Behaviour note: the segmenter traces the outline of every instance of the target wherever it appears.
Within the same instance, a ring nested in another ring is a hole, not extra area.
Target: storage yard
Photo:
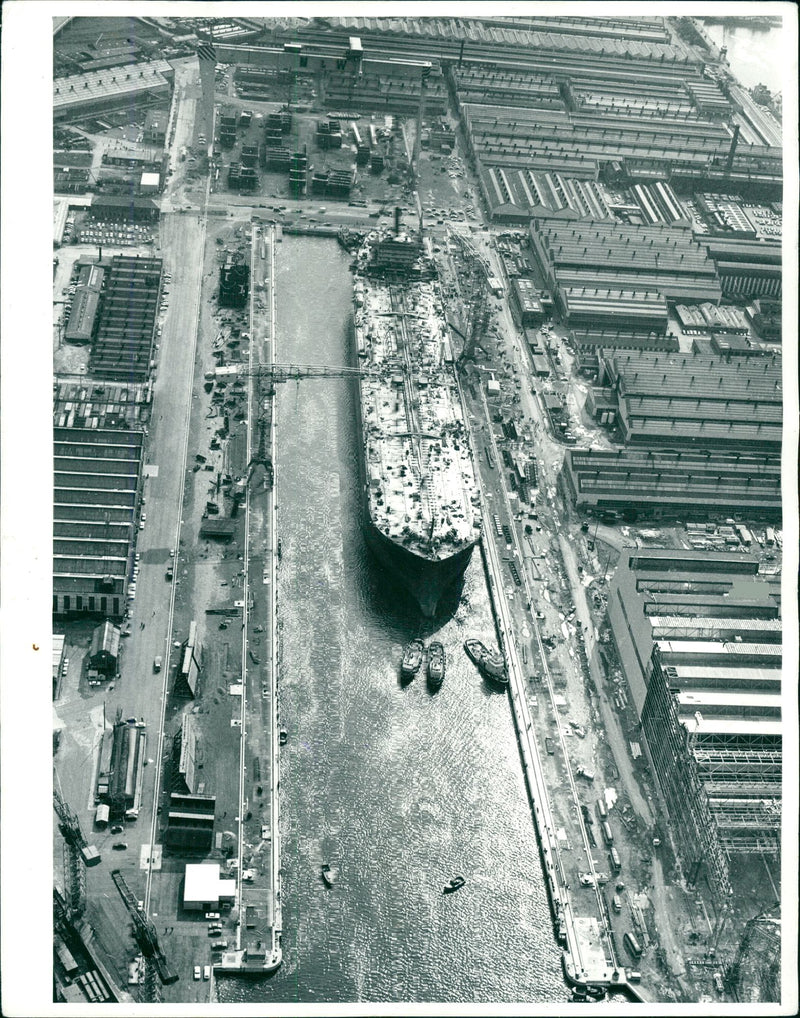
[[[217,21],[212,38],[201,19],[55,18],[54,393],[53,676],[56,795],[54,964],[57,1000],[216,1001],[218,980],[273,974],[282,963],[287,911],[281,874],[279,673],[281,521],[276,490],[275,386],[291,379],[362,376],[362,412],[375,445],[366,477],[381,512],[426,513],[434,493],[451,514],[452,536],[478,542],[531,811],[530,853],[541,859],[555,936],[574,1001],[612,993],[648,1002],[774,1002],[780,981],[782,385],[781,126],[688,31],[683,18],[523,17],[509,18],[333,18]],[[274,296],[283,233],[315,234],[352,252],[378,227],[374,270],[394,274],[356,313],[365,354],[395,355],[391,378],[368,378],[370,367],[292,366]],[[434,268],[444,308],[441,333],[426,335],[424,377],[410,377],[416,320],[432,320],[433,295],[407,307],[402,283],[423,255]],[[452,373],[466,428],[419,414],[436,368]],[[384,493],[378,424],[396,434],[397,473]],[[401,461],[422,451],[429,477],[420,508]],[[473,503],[452,500],[455,473],[473,485]],[[88,834],[103,862],[78,858]]]

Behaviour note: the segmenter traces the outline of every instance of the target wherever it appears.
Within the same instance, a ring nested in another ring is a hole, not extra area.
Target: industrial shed
[[[216,797],[212,795],[198,794],[181,794],[171,793],[165,842],[169,847],[192,851],[207,852],[212,848]]]
[[[221,540],[230,540],[234,537],[236,526],[236,521],[229,518],[211,517],[204,517],[201,523],[200,532],[200,538],[211,538]]]
[[[108,620],[94,630],[88,660],[90,668],[94,669],[107,675],[114,674],[117,669],[120,641],[120,629]]]
[[[782,517],[780,456],[759,451],[741,452],[735,449],[701,448],[696,450],[633,447],[619,450],[567,450],[560,478],[567,496],[582,510],[616,510],[631,519],[699,519],[718,518],[720,514],[741,513],[750,519],[779,522]]]
[[[58,614],[86,613],[119,619],[125,611],[125,595],[133,532],[132,526],[136,505],[142,454],[143,433],[130,427],[100,427],[98,416],[89,416],[89,403],[79,399],[57,416],[54,431],[54,470],[53,613]]]

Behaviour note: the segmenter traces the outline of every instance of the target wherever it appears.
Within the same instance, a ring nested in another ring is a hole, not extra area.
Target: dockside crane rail
[[[111,876],[134,923],[134,936],[145,960],[145,995],[150,1003],[155,998],[157,989],[152,974],[154,969],[162,985],[171,985],[178,981],[179,976],[170,969],[160,944],[156,930],[153,924],[139,907],[136,899],[119,870],[113,870]]]
[[[57,788],[53,788],[54,809],[57,815],[64,846],[64,895],[63,899],[68,918],[79,918],[84,913],[86,906],[86,885],[85,868],[94,866],[100,863],[101,857],[96,847],[88,843],[81,829],[78,817],[62,797]]]

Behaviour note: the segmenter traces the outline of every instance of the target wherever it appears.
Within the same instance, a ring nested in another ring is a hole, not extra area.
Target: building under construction
[[[725,855],[780,851],[782,746],[780,578],[760,574],[756,558],[734,552],[623,549],[609,598],[609,620],[646,749],[669,810],[676,842],[690,880],[705,868],[718,889],[725,888]]]

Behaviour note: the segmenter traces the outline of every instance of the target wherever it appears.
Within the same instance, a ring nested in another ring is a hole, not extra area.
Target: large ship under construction
[[[359,371],[366,540],[382,566],[402,582],[426,616],[433,617],[443,594],[462,576],[480,535],[481,517],[479,496],[455,374],[443,305],[432,261],[424,255],[420,239],[402,231],[397,213],[394,232],[372,232],[358,252],[354,288],[354,329]]]

